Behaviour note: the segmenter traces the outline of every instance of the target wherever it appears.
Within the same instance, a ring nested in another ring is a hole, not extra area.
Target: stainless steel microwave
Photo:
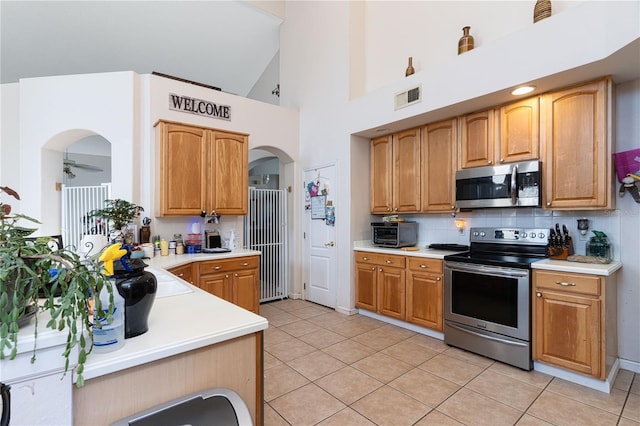
[[[417,222],[375,222],[371,223],[372,231],[372,241],[374,245],[396,248],[414,246],[417,242]]]
[[[474,168],[456,171],[456,208],[462,208],[523,207],[540,207],[542,194],[541,187],[541,162],[537,161],[523,162]]]

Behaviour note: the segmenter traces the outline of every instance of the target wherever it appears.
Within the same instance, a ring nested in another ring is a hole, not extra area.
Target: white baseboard
[[[534,370],[557,377],[561,379],[569,381],[576,384],[591,388],[606,393],[610,393],[612,387],[620,367],[620,363],[618,359],[616,359],[607,378],[603,381],[598,379],[589,377],[540,362],[534,360]]]
[[[620,358],[619,360],[620,364],[620,368],[623,369],[627,370],[640,374],[640,362],[633,361]]]
[[[398,320],[372,312],[365,310],[360,309],[358,312],[361,315],[376,319],[391,324],[422,334],[439,339],[440,340],[444,340],[444,334],[433,330]]]

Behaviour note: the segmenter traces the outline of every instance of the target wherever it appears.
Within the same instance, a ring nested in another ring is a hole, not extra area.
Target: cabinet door
[[[455,209],[455,175],[457,160],[457,119],[452,119],[428,125],[422,128],[421,139],[422,190],[421,195],[421,210],[427,212],[434,212],[451,211]]]
[[[160,216],[181,215],[199,215],[206,202],[205,198],[206,150],[206,131],[200,128],[173,123],[159,122],[160,150],[160,166],[159,170],[160,190]]]
[[[499,110],[499,120],[500,124],[499,141],[499,163],[505,163],[538,159],[539,157],[539,134],[540,130],[539,109],[539,97],[534,97],[503,106]]]
[[[486,110],[461,117],[460,154],[460,167],[465,168],[485,166],[493,164],[495,139],[494,128],[494,114],[493,110]]]
[[[371,213],[389,213],[392,209],[392,201],[393,158],[393,145],[391,135],[371,140],[370,149],[370,203]]]
[[[258,289],[259,277],[259,273],[257,269],[252,269],[250,270],[246,270],[234,272],[232,283],[233,303],[245,309],[259,314],[259,293]]]
[[[220,274],[214,274],[201,276],[198,285],[198,287],[214,295],[232,303],[233,303],[232,284],[231,285],[232,273],[222,273]]]
[[[541,144],[544,149],[544,206],[553,209],[580,209],[611,208],[610,134],[610,102],[611,81],[607,79],[549,94],[542,97],[541,113],[543,130]]]
[[[604,380],[604,370],[601,366],[602,360],[600,315],[601,301],[596,298],[537,289],[534,298],[534,326],[533,359],[599,378]]]
[[[379,267],[377,276],[378,294],[378,313],[402,320],[406,320],[406,312],[405,305],[406,301],[405,288],[405,270],[397,268]]]
[[[407,321],[422,326],[438,331],[443,331],[443,279],[441,274],[430,274],[416,273],[409,271],[407,279],[407,306],[406,311],[407,317]]]
[[[168,270],[172,274],[194,285],[194,279],[193,266],[191,263],[186,265],[175,267]]]
[[[393,156],[394,160],[393,169],[393,213],[415,213],[419,211],[421,206],[420,199],[421,192],[420,141],[420,128],[415,128],[395,134],[393,136]]]
[[[376,311],[377,305],[377,289],[376,285],[377,269],[375,265],[359,263],[356,263],[356,275],[355,279],[356,291],[356,307],[372,311]]]
[[[209,162],[211,169],[209,174],[208,205],[210,209],[215,210],[217,214],[236,215],[246,215],[248,210],[248,136],[239,134],[211,131],[209,135]]]

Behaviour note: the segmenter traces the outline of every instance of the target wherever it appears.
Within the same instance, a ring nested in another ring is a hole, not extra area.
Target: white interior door
[[[335,203],[337,186],[335,176],[335,165],[330,165],[307,170],[304,176],[305,180],[304,245],[305,254],[304,299],[335,309],[336,301],[337,263],[335,221],[337,216]]]

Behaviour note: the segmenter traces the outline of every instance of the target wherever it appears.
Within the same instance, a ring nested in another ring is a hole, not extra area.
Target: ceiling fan
[[[97,166],[82,163],[78,163],[74,160],[69,159],[66,154],[63,163],[63,172],[70,178],[74,178],[76,175],[73,173],[72,168],[76,168],[94,172],[99,172],[104,170]]]

